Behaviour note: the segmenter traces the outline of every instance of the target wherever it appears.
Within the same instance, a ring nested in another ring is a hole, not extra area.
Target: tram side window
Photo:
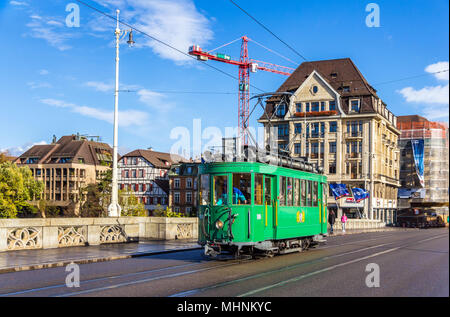
[[[265,177],[264,184],[264,194],[265,204],[268,205],[272,205],[271,198],[271,178],[269,177]]]
[[[280,206],[285,206],[286,204],[286,177],[282,177],[281,175],[280,180],[280,197],[279,195]]]
[[[312,182],[312,206],[317,207],[318,205],[318,183],[316,182]]]
[[[255,205],[263,205],[263,175],[261,174],[255,174]]]
[[[287,206],[293,206],[293,178],[287,178]]]
[[[201,175],[200,178],[200,204],[203,205],[208,205],[210,202],[210,175],[206,175],[208,174],[204,175]]]
[[[322,201],[324,206],[327,206],[327,185],[323,183],[322,186],[322,197],[323,195]]]
[[[312,193],[311,186],[312,188],[311,184],[312,182],[308,180],[306,181],[307,187],[307,202],[306,206],[310,206],[309,207],[312,205]]]
[[[302,207],[307,206],[306,203],[306,180],[302,179],[301,182],[301,205]]]
[[[233,194],[232,201],[233,205],[246,205],[250,204],[251,198],[251,173],[244,173],[242,174],[233,174]]]
[[[295,179],[294,188],[294,206],[300,206],[300,179]]]
[[[228,204],[228,185],[227,176],[214,176],[214,204],[217,205],[224,205]]]

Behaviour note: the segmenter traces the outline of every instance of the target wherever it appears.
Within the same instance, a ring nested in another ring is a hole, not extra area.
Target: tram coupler
[[[219,246],[215,248],[215,247],[208,244],[205,244],[204,251],[204,253],[206,256],[217,257],[221,252],[220,246]]]

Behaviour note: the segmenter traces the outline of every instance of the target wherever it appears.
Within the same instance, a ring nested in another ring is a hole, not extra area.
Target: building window
[[[359,100],[352,100],[351,103],[351,112],[359,112],[360,105],[359,104]]]
[[[337,152],[336,143],[337,142],[329,142],[329,153],[335,153]]]
[[[138,190],[139,192],[143,192],[143,184],[139,184]]]
[[[347,92],[346,93],[350,92],[350,86],[343,86],[343,92]]]
[[[295,133],[297,134],[301,134],[302,130],[302,124],[295,124]]]
[[[296,112],[302,112],[302,103],[297,103],[296,106]]]
[[[301,143],[295,143],[294,148],[294,153],[300,155],[301,153]]]
[[[124,176],[125,178],[129,178],[129,170],[125,170]]]
[[[186,181],[186,188],[192,188],[192,178],[187,178]]]
[[[306,109],[305,112],[310,112],[310,104],[308,103],[305,104]]]
[[[178,192],[174,193],[174,203],[178,203],[176,204],[180,203],[180,194],[181,193]]]
[[[336,111],[336,102],[334,101],[330,101],[329,104],[329,110],[332,111]]]
[[[187,192],[186,195],[186,202],[188,203],[192,203],[192,192]]]
[[[337,132],[337,122],[335,121],[333,121],[329,123],[329,132],[333,133]]]
[[[312,103],[311,104],[311,111],[314,112],[318,112],[319,110],[319,102],[314,102]]]
[[[289,134],[289,128],[288,124],[284,124],[282,125],[278,125],[278,136],[288,136]]]
[[[311,157],[314,158],[318,158],[319,154],[318,156],[319,150],[319,144],[318,142],[315,142],[311,143]]]
[[[325,111],[325,102],[321,102],[321,111]]]
[[[329,164],[329,174],[336,174],[336,162],[332,162],[330,163]]]
[[[180,179],[174,179],[174,188],[180,188]]]
[[[286,114],[286,105],[284,104],[280,104],[282,105],[279,105],[277,109],[276,114],[279,117],[284,117]]]
[[[132,170],[131,174],[132,176],[132,178],[136,178],[136,170]]]

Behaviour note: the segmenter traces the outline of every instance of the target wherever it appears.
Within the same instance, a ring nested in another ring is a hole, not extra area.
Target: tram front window
[[[233,174],[233,197],[232,197],[234,205],[246,205],[250,204],[251,196],[251,174],[246,173],[244,174]]]
[[[214,176],[214,204],[217,205],[224,205],[228,204],[228,199],[227,201],[228,193],[228,187],[227,176]]]

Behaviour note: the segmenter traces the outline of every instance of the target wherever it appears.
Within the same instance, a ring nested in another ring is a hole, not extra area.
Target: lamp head
[[[133,32],[134,31],[130,30],[129,35],[129,41],[128,39],[127,43],[130,47],[134,45],[135,43],[135,41],[133,39]]]

